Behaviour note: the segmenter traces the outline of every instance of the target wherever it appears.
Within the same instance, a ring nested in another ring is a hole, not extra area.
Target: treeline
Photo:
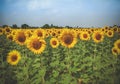
[[[21,27],[18,27],[17,24],[13,24],[12,26],[6,25],[0,26],[0,27],[5,28],[5,27],[18,28],[19,29],[20,28],[24,29],[35,28],[82,28],[84,27],[75,26],[77,27],[65,26],[58,26],[51,24],[45,24],[42,26],[30,26],[27,24],[22,24]],[[116,25],[112,25],[114,26],[109,26],[110,28],[115,27],[116,27],[120,28],[120,26]],[[93,28],[95,27],[90,27]]]
[[[27,24],[22,24],[21,27],[18,27],[17,24],[13,24],[12,26],[6,25],[0,26],[4,28],[6,27],[17,28],[22,28],[26,29],[31,28],[65,28],[63,27],[70,28],[74,28],[70,26],[58,26],[51,24],[45,24],[42,26],[30,26]],[[78,29],[78,26],[77,27]]]

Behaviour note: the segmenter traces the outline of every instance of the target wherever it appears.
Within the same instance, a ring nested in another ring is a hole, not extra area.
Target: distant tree
[[[29,28],[29,25],[25,24],[24,24],[23,25],[22,23],[21,28],[26,28],[24,29]]]
[[[55,26],[52,24],[49,26],[52,28]]]
[[[12,28],[17,28],[17,26],[18,25],[14,24],[13,23]]]
[[[113,25],[113,27],[119,27],[117,25]]]
[[[52,24],[51,23],[50,28],[58,28],[60,27]]]
[[[67,26],[64,27],[68,28],[72,28],[73,27]]]
[[[3,28],[8,27],[8,25],[4,25],[2,26]]]
[[[50,28],[49,24],[46,24],[41,27],[43,28]]]

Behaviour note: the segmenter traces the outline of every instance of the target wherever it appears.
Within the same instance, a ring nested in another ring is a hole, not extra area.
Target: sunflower
[[[17,65],[18,63],[21,58],[20,52],[16,51],[18,50],[14,50],[10,52],[9,51],[7,58],[7,62],[12,65]]]
[[[50,44],[52,47],[53,48],[57,48],[59,46],[59,42],[57,38],[51,38],[50,40]]]
[[[118,55],[119,51],[118,53],[118,48],[114,47],[112,49],[112,54],[114,55]]]
[[[27,37],[31,37],[33,33],[30,29],[25,31]]]
[[[12,30],[10,27],[6,27],[4,30],[5,34],[9,34]]]
[[[85,31],[86,32],[81,32],[80,36],[79,34],[81,40],[90,40],[90,34],[89,33]]]
[[[16,31],[14,39],[16,42],[17,43],[21,45],[24,45],[26,41],[27,37],[24,31],[20,30],[19,30],[17,31]]]
[[[115,41],[114,45],[117,49],[120,54],[120,39],[116,40],[118,41]]]
[[[59,37],[59,39],[62,45],[69,48],[75,47],[73,46],[76,44],[77,40],[77,36],[75,32],[75,31],[67,29],[64,29],[64,30]]]
[[[0,29],[0,35],[4,34],[3,33],[3,29],[1,27]]]
[[[114,32],[117,32],[118,31],[118,27],[113,27]]]
[[[14,35],[10,34],[6,36],[8,37],[7,38],[12,41],[15,40],[13,39]]]
[[[46,33],[45,38],[49,37],[49,33]]]
[[[18,29],[13,29],[11,33],[9,34],[15,35],[17,30]]]
[[[56,37],[56,32],[53,31],[51,34],[52,37]]]
[[[106,34],[108,37],[113,37],[114,33],[113,30],[108,30]]]
[[[61,29],[59,29],[56,31],[58,35],[59,36],[61,32]]]
[[[45,38],[45,36],[46,34],[44,29],[36,29],[34,32],[34,34],[41,38]]]
[[[103,32],[99,31],[95,31],[92,35],[92,37],[95,43],[96,42],[97,43],[102,42],[104,37]]]
[[[27,42],[27,46],[30,50],[36,54],[39,54],[43,52],[46,46],[46,44],[45,40],[41,39],[40,38],[40,37],[33,35],[35,36],[30,37],[30,38]]]
[[[93,28],[90,29],[91,33],[92,33],[96,30]]]

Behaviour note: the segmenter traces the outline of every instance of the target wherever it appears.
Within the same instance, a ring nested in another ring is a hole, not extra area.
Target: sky
[[[75,26],[84,27],[100,27],[107,26],[120,25],[120,0],[0,0],[0,26],[5,25],[5,24],[8,25],[12,26],[14,24],[18,24],[16,25],[21,26],[21,24],[27,24],[31,26],[42,26],[45,24],[51,24],[61,26],[67,26],[77,27]]]

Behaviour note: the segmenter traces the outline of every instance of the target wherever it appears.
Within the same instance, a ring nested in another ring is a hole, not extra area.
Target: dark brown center
[[[118,47],[120,50],[120,43],[118,43]]]
[[[110,32],[107,33],[110,35],[112,35],[112,33]]]
[[[58,43],[56,41],[52,41],[52,44],[55,45]]]
[[[15,62],[16,61],[18,57],[15,55],[14,54],[11,58],[12,62]]]
[[[117,53],[117,50],[115,49],[113,49],[113,52]]]
[[[99,34],[97,34],[96,37],[97,40],[100,40],[102,36]]]
[[[53,36],[57,35],[53,32],[52,35]]]
[[[67,34],[62,38],[64,39],[64,43],[70,45],[73,41],[73,36],[71,34]]]
[[[42,32],[38,32],[37,34],[40,38],[41,37],[43,36]]]
[[[6,28],[6,32],[10,32],[10,29],[8,28]]]
[[[39,40],[35,40],[32,44],[33,48],[37,50],[41,48],[42,44]]]
[[[8,39],[13,40],[13,36],[9,36]]]
[[[2,32],[1,28],[0,31],[1,32]]]
[[[87,34],[83,34],[83,37],[86,38],[88,37]]]
[[[114,28],[114,31],[117,31],[117,28]]]
[[[25,42],[26,38],[27,37],[23,34],[25,33],[20,33],[20,35],[18,37],[18,41],[21,42]]]
[[[104,31],[104,29],[101,30]]]

